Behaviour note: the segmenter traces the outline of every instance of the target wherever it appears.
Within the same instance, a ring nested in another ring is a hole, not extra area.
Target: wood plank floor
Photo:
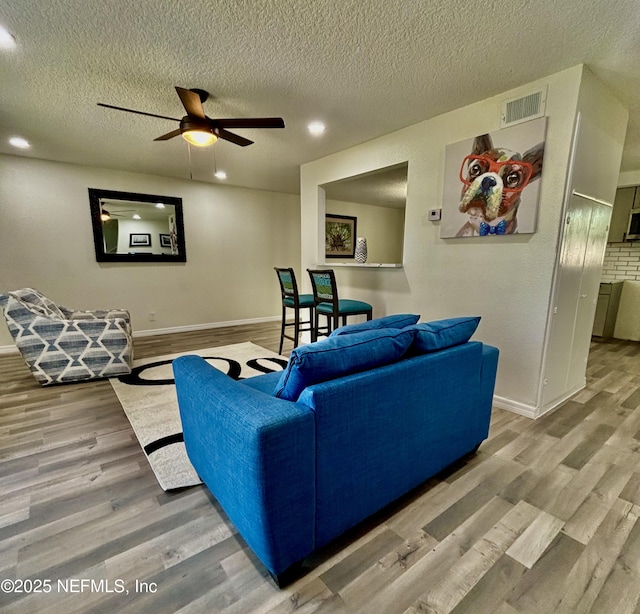
[[[588,366],[588,387],[553,413],[535,422],[499,409],[493,411],[491,434],[476,456],[446,471],[311,558],[307,575],[284,590],[277,590],[204,486],[169,494],[161,491],[108,381],[40,388],[17,354],[0,356],[0,581],[0,611],[4,613],[228,613],[437,613],[640,613],[640,343],[614,341],[593,343]],[[138,358],[248,340],[277,352],[278,324],[265,324],[138,339],[135,343]]]

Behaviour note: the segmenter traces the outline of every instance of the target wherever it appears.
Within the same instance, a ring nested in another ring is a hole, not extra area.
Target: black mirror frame
[[[178,197],[173,197],[116,191],[88,188],[96,256],[97,262],[186,262],[186,252],[182,203],[182,199]],[[175,223],[176,221],[178,255],[151,254],[147,253],[127,254],[109,254],[104,251],[104,237],[102,227],[100,198],[110,198],[122,200],[153,203],[162,202],[175,207]]]

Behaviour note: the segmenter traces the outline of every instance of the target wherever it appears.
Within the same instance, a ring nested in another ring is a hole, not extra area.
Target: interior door
[[[606,245],[611,207],[594,200],[574,193],[570,198],[565,217],[565,225],[558,268],[557,291],[553,308],[554,313],[551,329],[548,358],[545,370],[543,394],[543,406],[547,406],[566,395],[567,391],[574,391],[583,386],[599,289],[602,262]]]
[[[583,203],[576,203],[575,208],[588,208],[590,221],[584,254],[580,284],[579,298],[577,308],[568,378],[568,387],[572,388],[579,385],[584,381],[586,364],[588,359],[592,331],[598,297],[602,266],[605,251],[612,208],[596,201],[590,201],[575,195],[571,198]]]

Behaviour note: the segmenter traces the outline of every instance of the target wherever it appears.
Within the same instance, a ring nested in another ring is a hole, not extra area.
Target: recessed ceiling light
[[[222,180],[227,178],[227,173],[221,170],[219,170],[214,173],[214,175],[215,177]]]
[[[30,146],[29,142],[25,139],[20,137],[13,137],[9,139],[9,142],[12,146],[23,149],[29,148]]]
[[[16,47],[16,42],[15,38],[7,29],[0,25],[0,48],[5,49],[12,49]]]
[[[311,134],[317,136],[317,135],[321,135],[325,130],[325,126],[322,122],[318,121],[313,121],[315,122],[312,122],[308,125],[308,129]]]

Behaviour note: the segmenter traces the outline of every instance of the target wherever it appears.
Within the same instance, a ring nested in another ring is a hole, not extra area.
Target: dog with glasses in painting
[[[522,192],[531,182],[539,178],[542,170],[544,151],[544,141],[522,154],[507,149],[494,147],[489,133],[474,138],[471,154],[466,156],[462,163],[459,176],[463,186],[459,211],[468,215],[468,220],[457,233],[455,237],[483,236],[517,233],[517,214]]]

